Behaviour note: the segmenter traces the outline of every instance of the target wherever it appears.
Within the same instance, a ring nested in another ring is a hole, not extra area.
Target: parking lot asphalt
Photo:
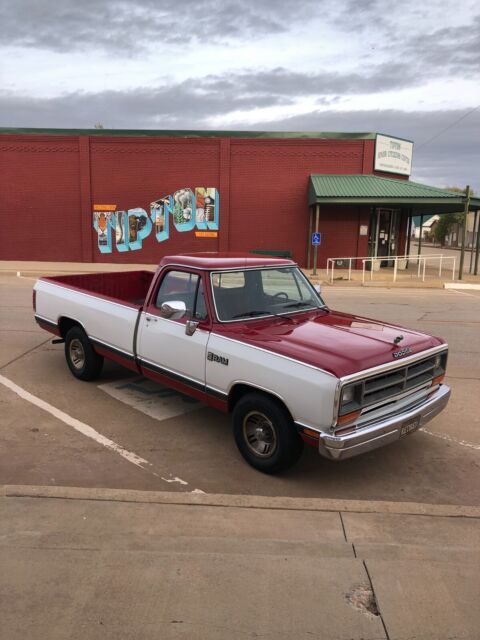
[[[107,363],[101,379],[93,383],[78,382],[68,371],[63,355],[63,345],[51,345],[51,336],[34,325],[30,294],[35,279],[0,276],[1,311],[0,320],[0,373],[5,383],[0,385],[0,484],[50,485],[212,493],[421,502],[435,504],[480,505],[480,293],[449,290],[408,290],[325,288],[323,293],[327,304],[333,308],[411,327],[446,338],[450,346],[447,382],[453,389],[449,407],[421,432],[359,458],[336,463],[321,459],[312,448],[306,448],[300,463],[282,476],[268,477],[252,469],[242,459],[234,446],[229,417],[201,405],[182,410],[182,399],[176,398],[177,414],[165,417],[155,412],[168,395],[162,388],[136,389],[145,383],[117,365]],[[141,396],[152,396],[148,403],[135,403],[135,392]]]

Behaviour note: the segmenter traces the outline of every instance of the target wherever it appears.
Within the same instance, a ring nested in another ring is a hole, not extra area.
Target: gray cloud
[[[63,52],[86,49],[118,51],[125,55],[133,55],[158,43],[170,43],[187,44],[194,42],[199,46],[213,42],[223,42],[232,38],[246,40],[263,35],[288,31],[292,24],[303,20],[314,10],[318,10],[318,0],[263,0],[237,2],[233,0],[126,0],[56,0],[0,0],[0,43],[4,45],[17,45]]]
[[[52,98],[33,98],[11,94],[0,94],[0,122],[12,125],[35,126],[71,126],[88,127],[99,120],[109,127],[127,128],[134,126],[158,128],[184,126],[189,122],[206,123],[212,117],[226,115],[239,111],[251,111],[259,108],[292,105],[296,99],[308,96],[316,98],[316,104],[325,106],[337,104],[343,95],[375,93],[390,88],[406,86],[421,80],[410,76],[409,69],[400,64],[391,68],[385,81],[386,71],[383,66],[376,67],[362,76],[352,73],[319,72],[314,74],[296,72],[281,68],[260,71],[250,70],[212,75],[156,87],[138,88],[131,90],[112,90],[95,93],[76,92]],[[140,123],[132,126],[132,121]]]
[[[411,73],[419,72],[425,75],[434,73],[443,77],[450,74],[477,75],[480,71],[480,7],[470,10],[466,3],[461,9],[466,23],[458,26],[450,26],[449,16],[458,12],[459,6],[451,0],[436,0],[434,10],[428,1],[423,3],[406,1],[387,7],[382,0],[344,0],[331,10],[337,13],[335,18],[338,29],[346,34],[361,33],[363,48],[362,56],[366,57],[371,53],[383,59],[393,61],[400,60],[411,68]],[[443,22],[446,26],[432,29],[432,15],[436,9],[444,18]]]
[[[471,23],[465,26],[442,28],[431,33],[413,37],[407,41],[404,51],[406,56],[412,60],[417,60],[427,67],[441,69],[442,73],[461,73],[466,76],[478,75],[480,71],[480,14],[472,19]]]
[[[274,96],[300,96],[346,94],[366,94],[412,86],[423,81],[424,76],[412,70],[408,65],[401,63],[365,67],[362,73],[341,73],[322,70],[316,73],[307,73],[294,71],[280,67],[268,70],[245,70],[229,74],[212,75],[206,76],[202,83],[207,90],[214,91],[221,91],[227,93],[241,92],[246,95],[256,95],[261,92]]]

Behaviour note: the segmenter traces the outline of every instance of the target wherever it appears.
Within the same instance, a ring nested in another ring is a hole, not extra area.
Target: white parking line
[[[141,468],[150,472],[163,481],[169,483],[175,482],[185,486],[189,483],[171,474],[169,479],[164,478],[151,469],[152,464],[143,458],[119,445],[110,439],[104,436],[91,427],[32,394],[9,379],[0,374],[0,383],[25,400],[45,411],[83,435],[93,440],[99,444],[116,453],[129,462]],[[197,494],[200,490],[194,489]]]
[[[468,293],[454,289],[448,289],[446,290],[452,293],[466,296],[476,298],[474,299],[480,300],[480,296],[474,294]]]
[[[335,286],[331,288],[323,287],[320,295],[324,295],[337,292],[347,292],[361,294],[384,293],[388,292],[396,295],[413,296],[418,296],[423,297],[426,295],[445,295],[447,291],[451,291],[453,290],[435,289],[421,289],[415,288],[415,289],[380,287],[341,287]]]
[[[419,430],[431,436],[436,437],[443,440],[469,448],[476,450],[480,450],[480,445],[457,439],[451,436],[444,434],[435,433],[428,430],[423,427]]]

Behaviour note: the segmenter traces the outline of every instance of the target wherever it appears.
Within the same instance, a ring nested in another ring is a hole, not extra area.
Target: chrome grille
[[[412,388],[432,381],[435,376],[435,357],[431,357],[426,360],[402,368],[391,373],[377,376],[366,380],[363,385],[362,406],[369,405]]]
[[[446,368],[447,352],[445,351],[439,354],[435,354],[407,365],[398,367],[390,371],[369,377],[362,381],[346,385],[342,394],[339,415],[344,415],[354,411],[384,402],[401,394],[430,384],[435,377],[443,375]],[[349,390],[351,396],[353,387],[353,398],[346,401],[342,399],[346,396],[345,390]]]

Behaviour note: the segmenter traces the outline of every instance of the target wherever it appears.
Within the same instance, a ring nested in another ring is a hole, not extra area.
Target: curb
[[[475,290],[480,290],[480,284],[464,283],[445,283],[444,286],[445,289],[457,289],[462,290],[460,289]]]
[[[96,488],[14,485],[0,485],[0,497],[9,498],[36,498],[104,501],[180,505],[275,510],[316,511],[324,511],[410,515],[441,517],[456,517],[480,519],[480,507],[455,505],[439,505],[403,502],[373,501],[309,498],[275,497],[219,494],[201,494]]]

